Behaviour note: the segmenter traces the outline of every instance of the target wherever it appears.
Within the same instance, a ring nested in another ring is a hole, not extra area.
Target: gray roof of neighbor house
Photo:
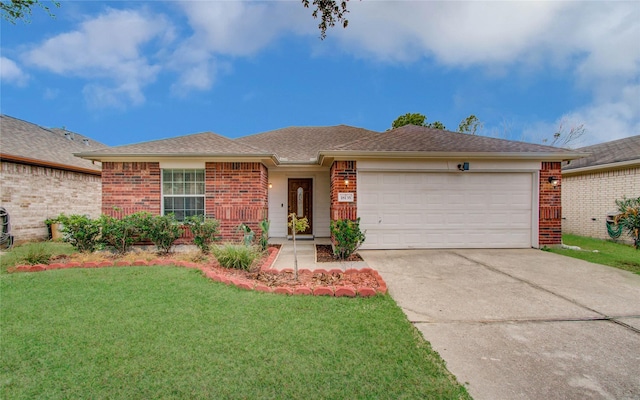
[[[280,161],[289,162],[317,162],[318,151],[329,149],[341,144],[355,141],[360,139],[365,140],[376,138],[382,134],[374,131],[345,125],[323,127],[289,127],[252,135],[236,139],[235,141],[262,149],[277,156]]]
[[[444,153],[539,153],[563,155],[571,156],[575,151],[554,147],[528,143],[448,131],[413,125],[406,125],[372,137],[338,145],[326,150],[352,152],[387,152]]]
[[[245,156],[270,156],[270,153],[266,153],[258,149],[211,132],[200,133],[133,144],[111,147],[95,151],[78,153],[77,156],[93,159],[98,159],[111,156],[114,157],[133,157],[137,156],[152,157],[166,157],[185,156],[189,157],[226,156],[230,157]]]
[[[630,137],[598,144],[580,148],[575,150],[582,152],[591,153],[587,157],[573,161],[562,168],[567,171],[587,167],[604,166],[609,164],[620,163],[634,160],[640,162],[640,135]]]
[[[35,124],[5,115],[0,115],[0,158],[4,160],[26,164],[30,164],[97,174],[101,172],[101,166],[91,161],[73,156],[77,152],[94,150],[107,147],[106,145],[82,135],[61,129],[53,128],[54,129],[45,128]]]

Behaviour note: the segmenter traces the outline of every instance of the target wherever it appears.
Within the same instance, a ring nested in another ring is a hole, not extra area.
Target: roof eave
[[[588,172],[592,172],[602,170],[611,170],[624,169],[628,167],[640,166],[640,159],[633,159],[635,160],[630,160],[619,162],[602,164],[583,167],[565,169],[561,170],[563,175],[570,175],[583,173]]]
[[[28,158],[29,157],[16,156],[8,154],[0,153],[0,160],[8,162],[14,162],[20,164],[34,165],[37,166],[82,173],[95,175],[97,176],[101,176],[101,169],[96,168],[96,169],[82,167],[36,159]]]
[[[457,158],[480,159],[498,159],[511,160],[515,159],[528,160],[563,161],[577,159],[587,155],[583,153],[573,152],[468,152],[435,152],[413,151],[363,151],[341,150],[332,150],[328,151],[320,151],[319,160],[321,165],[327,159],[364,158],[409,158],[413,159],[418,158],[444,159]]]
[[[163,158],[192,158],[215,159],[261,159],[259,160],[267,159],[271,160],[275,165],[279,164],[278,158],[269,153],[259,154],[223,153],[214,154],[208,153],[159,153],[147,154],[125,153],[116,154],[92,152],[86,153],[74,153],[74,156],[90,160],[105,162],[114,161],[143,160],[148,161]]]

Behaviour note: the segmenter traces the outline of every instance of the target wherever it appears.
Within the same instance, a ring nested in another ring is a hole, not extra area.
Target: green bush
[[[185,223],[190,229],[194,237],[194,242],[201,250],[205,254],[209,253],[211,244],[218,239],[220,222],[215,219],[202,216],[192,216],[185,219]]]
[[[640,246],[640,197],[628,199],[624,198],[621,200],[616,200],[616,204],[618,207],[619,214],[615,217],[615,223],[622,227],[622,229],[628,233],[634,240],[634,246],[637,250]]]
[[[330,226],[331,232],[334,242],[334,256],[339,259],[343,260],[349,258],[361,245],[365,240],[365,234],[361,231],[359,226],[360,218],[358,218],[354,221],[346,219],[342,220],[332,221]]]
[[[81,215],[74,215],[66,216],[65,214],[61,214],[52,221],[58,222],[62,225],[61,230],[63,234],[63,240],[69,243],[78,250],[84,252],[93,252],[99,243],[98,239],[100,235],[101,226],[99,221],[91,219],[89,217]]]
[[[167,215],[149,216],[148,218],[143,220],[143,226],[142,228],[144,237],[152,241],[159,251],[165,253],[169,253],[174,243],[181,236],[181,230],[178,222],[175,218],[174,214],[169,214]]]
[[[253,246],[247,246],[239,244],[225,244],[220,246],[213,246],[212,251],[221,266],[228,268],[245,270],[249,270],[256,259],[260,256],[260,252]]]
[[[122,254],[126,253],[130,246],[140,239],[144,237],[144,229],[146,222],[150,219],[150,214],[146,212],[140,212],[131,214],[119,219],[106,215],[102,215],[99,220],[101,228],[101,242],[114,248],[118,253]]]

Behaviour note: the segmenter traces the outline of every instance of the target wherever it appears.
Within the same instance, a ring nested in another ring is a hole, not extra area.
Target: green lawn
[[[0,360],[0,399],[60,398],[195,399],[201,398],[288,399],[449,399],[470,398],[465,390],[446,369],[441,359],[422,338],[390,297],[359,298],[293,297],[245,291],[202,278],[201,271],[172,267],[97,268],[0,275],[2,336]]]
[[[27,243],[22,245],[16,246],[9,250],[3,250],[4,254],[0,256],[0,273],[6,272],[7,268],[13,266],[21,264],[38,263],[55,255],[71,254],[76,251],[69,243],[47,241],[43,242]]]
[[[554,248],[550,250],[552,252],[596,263],[607,265],[640,274],[640,250],[633,249],[633,246],[614,242],[609,240],[604,240],[565,234],[563,237],[563,244],[574,246],[578,246],[583,250],[577,250]]]

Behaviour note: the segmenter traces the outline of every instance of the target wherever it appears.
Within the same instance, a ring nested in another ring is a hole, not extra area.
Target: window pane
[[[172,180],[172,170],[163,170],[163,181],[166,182],[171,182]]]
[[[200,194],[204,195],[205,193],[205,186],[204,182],[200,183],[197,183],[196,186],[196,193],[194,194]]]
[[[173,181],[176,182],[184,182],[184,174],[183,170],[174,170],[173,175]]]
[[[163,184],[163,192],[166,196],[167,195],[173,194],[171,188],[172,190],[172,185],[170,182],[164,181]]]

